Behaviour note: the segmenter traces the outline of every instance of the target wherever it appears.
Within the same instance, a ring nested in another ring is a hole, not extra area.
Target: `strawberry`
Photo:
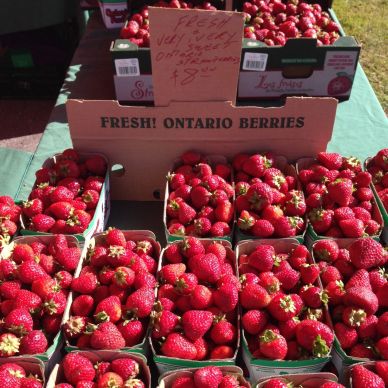
[[[125,380],[132,378],[135,378],[140,372],[140,367],[138,363],[138,362],[131,358],[120,358],[113,360],[110,365],[113,372],[117,373],[119,375]]]
[[[32,330],[23,337],[20,342],[20,348],[19,350],[21,354],[36,354],[43,353],[47,350],[48,344],[47,340],[45,336],[42,331],[38,330]]]
[[[333,221],[333,212],[330,210],[316,208],[312,210],[308,213],[308,217],[310,221],[315,232],[319,234],[323,234],[328,231]]]
[[[167,336],[166,340],[161,347],[161,351],[165,356],[170,357],[193,360],[196,359],[197,351],[194,345],[187,339],[182,335],[178,333],[172,333]]]
[[[18,276],[21,282],[27,284],[31,284],[35,281],[41,279],[48,278],[48,274],[44,271],[42,267],[34,261],[25,261],[19,266],[18,271]]]
[[[251,208],[257,211],[261,211],[263,209],[267,206],[272,204],[273,200],[273,193],[272,189],[268,184],[264,183],[257,183],[250,186],[247,193],[247,198],[251,205]]]
[[[344,220],[340,220],[339,222],[339,226],[341,230],[345,237],[354,238],[358,238],[363,236],[364,232],[365,225],[364,225],[363,221],[362,221],[358,219],[346,219]]]
[[[179,204],[178,215],[178,219],[180,223],[184,225],[188,225],[191,221],[193,221],[196,215],[196,212],[191,206],[184,202],[183,202]]]
[[[286,195],[284,199],[284,206],[285,214],[288,216],[302,216],[305,214],[306,210],[306,205],[304,197],[303,192],[296,190],[290,190]]]
[[[124,382],[121,376],[116,373],[112,372],[107,372],[100,376],[98,383],[98,386],[102,388],[117,387],[122,387],[124,383]]]
[[[83,315],[87,316],[88,315],[93,311],[94,305],[94,299],[92,296],[88,295],[78,295],[73,301],[71,305],[71,310],[74,315]]]
[[[203,245],[200,240],[194,237],[186,237],[180,244],[181,252],[184,257],[189,258],[196,255],[205,253],[205,249]]]
[[[334,330],[337,338],[341,345],[341,346],[344,350],[352,348],[357,342],[358,338],[357,332],[355,329],[348,326],[340,322],[337,322],[334,326]]]
[[[3,386],[15,387],[19,387],[21,386],[20,379],[17,377],[10,374],[7,370],[2,370],[4,371],[0,372],[0,384]]]
[[[319,276],[320,270],[317,264],[302,264],[299,269],[301,277],[302,282],[305,284],[314,284],[317,279]]]
[[[141,321],[137,320],[133,320],[129,321],[124,321],[118,324],[117,327],[124,339],[127,347],[132,347],[140,343],[144,338],[146,329]]]
[[[290,319],[299,314],[303,306],[302,299],[296,294],[286,295],[279,293],[272,298],[268,306],[268,310],[271,315],[276,319],[280,321],[285,321]]]
[[[360,358],[373,359],[375,358],[375,354],[374,353],[370,348],[363,344],[359,343],[357,343],[350,349],[349,354],[352,357]]]
[[[336,153],[319,152],[317,155],[317,159],[322,165],[330,170],[337,170],[341,168],[342,164],[342,157],[340,154]]]
[[[53,226],[55,224],[55,220],[51,217],[44,214],[38,214],[34,216],[31,219],[30,229],[33,230],[41,232],[49,232],[49,231]]]
[[[376,371],[379,376],[383,379],[386,385],[388,385],[388,362],[384,361],[377,361],[375,364]]]
[[[109,322],[104,322],[98,325],[96,329],[92,334],[90,340],[91,347],[95,349],[120,349],[125,347],[125,341],[123,337],[118,329],[114,323],[107,321]]]
[[[248,257],[248,264],[261,272],[271,271],[273,264],[274,264],[275,250],[272,245],[259,245]]]
[[[271,298],[267,292],[264,288],[257,284],[247,284],[242,290],[240,294],[240,302],[242,306],[246,309],[260,309],[265,307],[271,302]]]
[[[362,239],[358,239],[348,247],[350,259],[353,265],[357,268],[363,268],[368,269],[374,267],[378,265],[382,259],[383,253],[383,249],[381,245],[377,242],[371,238],[366,238]]]
[[[377,296],[368,288],[364,287],[356,286],[350,288],[346,290],[346,293],[344,297],[344,301],[345,305],[355,307],[362,309],[369,315],[375,314],[378,309],[379,305]]]
[[[342,320],[344,323],[350,327],[360,327],[365,321],[367,317],[367,316],[364,310],[360,309],[355,309],[351,307],[345,307],[342,314]]]
[[[313,308],[318,308],[322,306],[322,304],[327,304],[329,300],[327,293],[323,291],[318,287],[314,286],[310,284],[311,285],[306,285],[302,287],[299,291],[299,294],[306,305],[307,306]]]
[[[213,319],[213,315],[211,312],[202,310],[190,310],[192,311],[187,311],[183,314],[182,319],[182,324],[183,330],[185,335],[189,340],[194,341],[201,337],[203,337],[208,330],[209,330],[212,325]]]
[[[67,301],[67,296],[62,292],[53,292],[48,294],[47,294],[45,298],[43,298],[43,311],[49,315],[62,315],[65,309]]]
[[[278,237],[282,237],[282,238],[295,236],[301,233],[304,228],[304,220],[297,216],[293,217],[289,217],[283,216],[276,220],[274,224],[275,234]]]
[[[116,296],[113,295],[104,299],[98,303],[96,307],[94,316],[97,322],[104,322],[109,320],[110,322],[115,323],[119,321],[121,317],[122,312],[120,299]]]
[[[177,377],[172,383],[171,388],[196,388],[196,385],[194,384],[194,380],[192,376],[179,376],[181,377]]]
[[[373,387],[376,388],[384,388],[385,384],[383,380],[376,374],[366,368],[362,365],[356,365],[351,368],[351,377],[352,387],[357,388]]]
[[[215,283],[222,275],[221,268],[219,261],[216,255],[210,253],[207,254],[194,256],[189,261],[189,266],[191,270],[197,277],[199,281],[211,283]]]
[[[375,345],[377,353],[378,353],[383,360],[388,360],[388,336],[381,338]]]
[[[139,318],[144,318],[150,315],[154,302],[154,298],[155,298],[153,289],[150,289],[146,287],[142,287],[135,291],[130,295],[128,297],[126,301],[125,308]]]
[[[375,315],[371,315],[367,317],[361,322],[361,323],[358,328],[358,334],[360,339],[372,339],[376,337],[376,327],[378,332],[378,319]]]
[[[313,247],[313,251],[314,255],[315,258],[320,261],[322,260],[330,262],[334,262],[338,258],[339,250],[338,244],[334,240],[324,239],[325,240],[320,240],[315,243]]]
[[[68,353],[64,358],[62,362],[63,370],[65,376],[67,381],[74,385],[81,381],[92,381],[95,377],[95,370],[91,361],[87,358],[76,352]]]
[[[16,334],[20,336],[24,335],[29,332],[33,330],[33,320],[29,312],[22,308],[14,309],[6,316],[4,323],[5,323],[5,328],[11,332]]]
[[[63,332],[64,332],[67,339],[77,338],[86,331],[87,319],[83,316],[71,316],[66,322],[63,326]]]
[[[300,277],[300,272],[296,271],[291,268],[287,268],[280,271],[275,274],[276,278],[280,281],[282,289],[287,291],[293,289],[299,281]]]
[[[35,254],[33,250],[29,245],[25,244],[18,244],[16,243],[13,250],[12,254],[12,258],[17,264],[21,264],[23,262],[32,260],[33,261],[35,257]]]
[[[278,378],[272,378],[270,379],[264,383],[263,388],[288,388],[289,386],[287,380]]]
[[[14,310],[15,309],[22,308],[26,309],[32,314],[36,313],[40,308],[42,301],[40,297],[36,294],[32,292],[27,290],[22,289],[17,292],[13,305]]]
[[[21,285],[22,286],[20,281],[6,281],[0,284],[0,294],[2,298],[7,299],[15,299],[17,292],[21,289]]]
[[[278,334],[271,330],[265,330],[260,337],[260,352],[266,357],[273,360],[281,360],[285,359],[287,352],[287,343],[284,337]]]
[[[42,213],[44,208],[43,206],[43,202],[39,198],[35,198],[28,201],[23,202],[23,206],[22,210],[23,214],[29,218],[31,218],[36,215]]]
[[[231,234],[231,230],[230,226],[226,223],[221,221],[217,222],[215,222],[212,226],[210,230],[210,236],[213,237],[220,237],[227,236]]]
[[[236,388],[240,387],[238,377],[231,375],[224,375],[218,387],[221,388]]]
[[[263,331],[264,328],[267,324],[269,319],[268,315],[265,311],[257,310],[248,310],[242,317],[242,323],[244,330],[245,330],[250,334],[254,335],[258,334]]]
[[[159,276],[162,282],[165,282],[172,285],[175,285],[181,275],[185,273],[186,269],[186,265],[182,263],[179,263],[175,264],[168,264],[163,266],[159,272]]]
[[[346,178],[339,178],[334,181],[329,183],[327,186],[328,193],[330,198],[334,201],[340,206],[348,206],[351,200],[352,195],[353,191],[353,184],[351,180]]]
[[[384,312],[378,319],[377,326],[377,330],[380,336],[388,336],[388,312]]]
[[[77,278],[72,279],[71,288],[72,290],[81,294],[92,294],[95,290],[97,287],[98,282],[97,279],[96,275],[92,273],[87,273],[83,275],[81,275]]]
[[[153,315],[153,330],[152,334],[154,338],[158,338],[165,337],[172,332],[173,332],[180,320],[178,316],[170,311],[162,310],[162,311]]]
[[[104,158],[100,155],[94,155],[85,160],[85,164],[88,171],[93,174],[96,175],[101,176],[105,176],[105,175],[107,168],[107,164]]]
[[[220,345],[224,345],[233,343],[236,339],[237,335],[237,331],[235,326],[231,323],[223,319],[214,324],[210,332],[210,337],[215,344]]]
[[[208,366],[198,369],[194,373],[194,382],[196,387],[209,388],[218,387],[222,380],[223,376],[222,371],[218,367],[214,366]]]
[[[192,292],[190,296],[190,303],[193,308],[198,309],[205,309],[211,306],[213,302],[213,295],[211,290],[205,286],[203,285],[197,285]],[[160,292],[159,295],[159,299],[161,299],[160,296]],[[236,299],[238,300],[238,294]],[[230,304],[233,305],[233,303]]]
[[[313,320],[306,319],[301,321],[297,327],[296,332],[297,342],[304,348],[312,353],[316,357],[325,357],[329,354],[331,346],[333,342],[334,336],[330,328],[325,324],[321,322]]]

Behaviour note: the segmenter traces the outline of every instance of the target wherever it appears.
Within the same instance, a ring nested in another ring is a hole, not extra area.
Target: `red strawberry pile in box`
[[[2,253],[4,258],[0,262],[0,289],[2,322],[0,340],[0,357],[7,357],[18,355],[44,353],[54,338],[59,332],[63,314],[67,303],[67,298],[72,278],[72,274],[77,266],[81,255],[81,251],[74,237],[61,235],[56,236],[32,237],[23,237],[4,249]]]
[[[320,260],[319,265],[321,272],[321,278],[325,291],[328,295],[330,311],[336,336],[343,350],[351,357],[374,359],[379,358],[388,360],[388,285],[386,272],[388,256],[382,245],[371,238],[361,238],[347,244],[346,248],[340,248],[335,240],[319,240],[313,246],[313,254],[316,261]]]
[[[332,380],[326,379],[321,377],[315,376],[308,377],[306,374],[302,379],[305,381],[299,382],[296,386],[294,381],[293,381],[287,377],[272,378],[268,379],[265,383],[258,384],[257,388],[288,388],[292,387],[303,388],[345,388],[345,386]]]
[[[374,236],[379,234],[381,227],[378,211],[370,185],[372,180],[371,173],[361,171],[361,163],[358,159],[351,157],[343,157],[336,153],[319,152],[315,161],[298,161],[299,178],[303,185],[305,194],[309,221],[316,234],[331,237],[342,238],[356,238],[368,235]]]
[[[70,344],[81,349],[87,348],[100,349],[118,349],[139,345],[144,340],[155,298],[157,260],[160,252],[159,244],[149,238],[134,239],[135,232],[124,232],[118,229],[110,229],[103,234],[96,237],[94,247],[89,248],[85,264],[80,272],[79,276],[75,277],[71,285],[71,289],[74,293],[70,311],[71,315],[63,327],[65,335]]]
[[[378,194],[387,212],[388,210],[388,148],[381,150],[371,159],[367,165],[367,170],[372,176],[372,180]]]
[[[388,361],[378,361],[374,363],[366,363],[354,365],[351,369],[351,388],[363,388],[367,387],[380,388],[384,388],[388,386]]]
[[[77,234],[85,231],[93,217],[103,185],[107,168],[106,160],[100,155],[91,156],[83,160],[75,149],[67,149],[60,155],[56,156],[53,165],[49,167],[43,167],[36,172],[36,180],[35,185],[29,196],[29,200],[23,203],[24,228],[39,232],[71,234]]]
[[[18,229],[19,225],[19,221],[21,212],[21,207],[15,204],[14,200],[9,196],[3,195],[5,196],[0,196],[0,253],[3,247],[3,246],[9,243],[11,239],[16,233]]]
[[[304,1],[294,0],[281,1],[277,0],[250,0],[243,3],[242,9],[245,14],[245,20],[244,37],[250,39],[257,40],[263,42],[268,46],[278,45],[283,46],[289,38],[312,38],[317,39],[317,45],[332,45],[339,37],[339,27],[331,18],[328,12],[322,10],[322,7],[317,3],[310,4]]]
[[[205,366],[207,367],[200,368],[194,371],[187,371],[177,372],[175,378],[171,376],[165,386],[169,388],[229,388],[250,387],[250,386],[241,375],[237,374],[236,371],[229,371],[224,368],[220,368],[216,366]]]
[[[222,237],[231,234],[234,213],[233,206],[233,199],[234,191],[231,183],[231,167],[227,165],[224,159],[219,163],[209,163],[205,157],[195,151],[189,151],[180,156],[180,165],[167,175],[169,192],[166,206],[167,224],[168,232],[173,235],[193,235],[199,237]]]
[[[139,12],[132,14],[130,18],[121,29],[119,38],[126,39],[140,47],[150,47],[149,21],[148,6],[144,6]],[[192,2],[187,2],[180,0],[174,0],[164,1],[160,0],[151,6],[155,7],[181,9],[193,9],[216,10],[216,8],[209,2],[204,1],[194,6]]]
[[[65,356],[60,365],[60,373],[56,380],[55,388],[70,388],[75,387],[90,388],[104,388],[115,387],[146,388],[146,380],[140,365],[135,359],[128,356],[121,358],[116,358],[110,362],[106,361],[102,361],[94,362],[88,358],[85,353],[71,352]]]
[[[164,251],[162,262],[163,265],[158,274],[160,286],[158,292],[158,304],[153,319],[153,328],[152,332],[153,346],[157,354],[180,359],[196,360],[233,358],[236,352],[238,339],[237,310],[239,282],[235,274],[235,257],[229,243],[220,241],[200,240],[194,237],[188,237],[183,240],[169,245]]]
[[[0,387],[17,388],[43,388],[43,380],[40,371],[37,374],[38,370],[37,366],[33,367],[34,371],[33,372],[26,362],[19,362],[15,360],[11,362],[6,362],[0,365]]]
[[[243,309],[242,324],[249,349],[253,358],[277,360],[297,360],[311,358],[325,357],[329,355],[334,336],[332,330],[325,322],[326,316],[325,305],[327,297],[318,284],[319,268],[317,264],[311,264],[309,253],[305,246],[292,243],[287,243],[282,246],[278,245],[276,249],[264,241],[263,243],[250,241],[238,244],[240,278],[242,282],[242,288],[240,292],[240,303]]]
[[[274,237],[289,237],[302,234],[305,228],[304,216],[306,211],[306,207],[303,192],[297,189],[296,171],[287,164],[285,159],[268,153],[250,155],[246,154],[240,154],[234,157],[233,163],[236,199],[235,205],[238,217],[237,224],[240,230],[244,233],[263,238]]]

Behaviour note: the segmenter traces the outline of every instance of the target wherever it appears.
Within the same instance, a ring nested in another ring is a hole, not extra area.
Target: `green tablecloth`
[[[34,173],[46,158],[71,146],[71,141],[68,128],[65,109],[65,103],[68,98],[101,99],[114,99],[113,72],[109,49],[110,43],[117,35],[117,31],[106,30],[103,26],[99,13],[95,13],[90,20],[85,34],[80,43],[68,72],[68,75],[51,116],[49,122],[30,165],[20,186],[17,197],[22,200],[27,197],[34,181]],[[358,66],[351,97],[348,101],[341,102],[338,107],[332,139],[328,147],[328,151],[335,151],[345,155],[353,155],[363,159],[374,154],[380,149],[388,146],[388,120],[369,83],[362,68]],[[85,89],[85,80],[89,86]]]

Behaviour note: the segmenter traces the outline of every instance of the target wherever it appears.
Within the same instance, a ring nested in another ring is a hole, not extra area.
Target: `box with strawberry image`
[[[154,359],[160,373],[185,367],[219,366],[235,364],[240,340],[239,332],[238,291],[240,284],[237,276],[235,256],[230,243],[224,240],[200,239],[190,236],[170,244],[162,251],[158,278],[159,286],[157,304],[153,314],[153,327],[150,338],[151,347]]]
[[[364,167],[372,176],[371,188],[374,192],[376,201],[378,205],[382,215],[384,223],[384,228],[381,236],[384,242],[388,244],[388,148],[379,150],[376,155],[365,160]]]
[[[381,244],[371,238],[362,238],[358,239],[330,239],[316,241],[312,248],[313,257],[320,267],[320,278],[329,301],[328,305],[336,336],[333,349],[333,360],[342,380],[346,374],[349,366],[367,359],[377,359],[388,360],[388,295],[387,268],[388,256],[386,251]]]
[[[0,386],[12,388],[16,387],[25,388],[42,388],[45,384],[45,364],[33,357],[24,356],[14,359],[0,358]]]
[[[164,223],[167,242],[179,240],[188,235],[204,238],[223,239],[232,242],[234,218],[234,197],[232,169],[228,162],[226,157],[219,155],[210,155],[206,156],[196,151],[187,151],[180,156],[179,160],[175,162],[173,168],[167,175],[164,208]]]
[[[362,388],[367,387],[380,388],[384,388],[388,386],[388,361],[377,361],[373,362],[364,362],[353,365],[350,369],[348,373],[349,381],[349,388]]]
[[[48,235],[44,236],[32,236],[18,237],[10,244],[5,246],[1,254],[0,267],[0,272],[1,315],[4,323],[0,337],[0,356],[17,360],[25,355],[30,355],[37,360],[41,360],[48,365],[52,364],[59,353],[63,340],[60,329],[74,272],[79,263],[82,252],[78,242],[74,236],[56,235]]]
[[[235,156],[232,163],[234,174],[236,199],[235,203],[237,224],[236,235],[237,241],[249,239],[278,237],[283,238],[292,237],[303,243],[306,224],[305,220],[306,206],[304,196],[297,178],[297,174],[295,168],[287,162],[285,157],[276,155],[271,152],[255,153],[256,154],[241,153]]]
[[[17,235],[20,227],[20,217],[22,210],[19,202],[15,203],[11,196],[5,195],[0,195],[0,252],[5,245],[9,244],[12,239]]]
[[[68,149],[59,154],[55,155],[44,162],[42,167],[35,174],[37,178],[27,201],[23,202],[21,222],[22,226],[21,234],[26,235],[52,234],[57,233],[74,235],[78,240],[82,242],[90,238],[94,233],[101,232],[105,227],[110,211],[109,180],[109,166],[105,156],[94,153],[81,153],[73,149]]]
[[[91,239],[71,285],[71,292],[62,327],[66,340],[66,350],[71,351],[78,349],[123,349],[128,351],[146,354],[148,343],[146,339],[156,294],[156,274],[160,252],[160,245],[155,239],[155,235],[149,231],[124,231],[110,227],[106,232],[96,235]]]
[[[243,387],[250,388],[251,385],[244,378],[242,369],[236,366],[229,365],[231,366],[209,366],[201,368],[180,369],[180,370],[167,372],[160,376],[158,386],[157,388],[218,388],[226,388],[230,387],[237,388]]]
[[[370,185],[372,181],[371,174],[362,170],[362,166],[360,160],[354,157],[344,157],[337,153],[319,152],[316,159],[308,158],[299,159],[297,165],[298,177],[302,184],[305,194],[309,224],[306,236],[306,243],[310,246],[314,240],[325,238],[357,238],[365,236],[370,236],[378,240],[381,233],[383,222],[381,213],[377,205]]]
[[[338,377],[332,373],[322,372],[319,373],[314,373],[292,374],[285,376],[274,376],[270,378],[263,378],[259,380],[255,388],[287,388],[291,387],[306,388],[344,388],[346,387],[338,382]]]
[[[283,374],[319,372],[330,359],[330,353],[334,337],[326,306],[327,299],[319,283],[319,266],[313,263],[307,248],[294,239],[241,241],[236,248],[236,255],[238,259],[241,284],[240,299],[242,310],[242,342],[243,358],[249,370],[251,383],[260,378]]]
[[[129,354],[125,352],[105,350],[107,351],[77,351],[66,354],[62,360],[52,370],[49,378],[47,382],[46,388],[89,387],[120,387],[143,388],[151,388],[151,374],[145,357],[139,354]]]

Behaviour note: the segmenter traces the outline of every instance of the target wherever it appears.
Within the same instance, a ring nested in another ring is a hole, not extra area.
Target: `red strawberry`
[[[189,266],[192,271],[197,277],[199,281],[211,283],[215,283],[221,277],[222,273],[220,263],[217,257],[211,253],[202,255],[198,255],[191,258],[189,262]]]
[[[187,203],[183,202],[179,204],[178,215],[179,222],[185,225],[189,224],[192,220],[193,221],[196,215],[196,211],[190,206]]]
[[[20,342],[20,348],[19,350],[21,354],[36,354],[43,353],[47,350],[48,344],[47,340],[45,336],[42,331],[38,330],[32,330],[23,337]]]
[[[388,360],[388,336],[381,338],[376,344],[375,346],[378,353],[383,360]]]
[[[65,309],[67,301],[67,296],[62,292],[53,292],[48,294],[47,294],[45,298],[43,298],[43,304],[42,306],[44,311],[49,315],[62,315]]]
[[[286,268],[276,273],[275,275],[280,282],[281,284],[282,289],[287,291],[293,289],[299,281],[300,277],[300,272],[296,271],[291,268]]]
[[[231,323],[223,319],[214,324],[210,332],[210,337],[215,344],[220,345],[231,344],[236,340],[237,332],[236,327]]]
[[[170,264],[164,265],[160,271],[159,272],[159,276],[162,281],[172,285],[175,285],[181,275],[185,273],[186,269],[186,265],[182,263],[179,263],[175,264]]]
[[[260,337],[260,352],[266,357],[273,360],[281,360],[285,359],[287,352],[287,342],[284,337],[278,334],[271,330],[265,330]]]
[[[272,316],[276,319],[280,321],[285,321],[290,319],[299,314],[303,306],[302,299],[296,294],[286,295],[279,293],[272,298],[268,306],[268,310]]]
[[[384,388],[385,384],[383,380],[376,374],[366,368],[362,365],[356,365],[351,368],[351,377],[352,387],[357,388],[373,387],[376,388]]]
[[[62,361],[63,371],[67,381],[75,385],[81,381],[92,381],[95,377],[95,371],[92,362],[87,358],[76,352],[68,353]]]
[[[182,255],[187,258],[200,254],[204,254],[205,253],[205,249],[201,241],[198,239],[194,237],[187,237],[181,242],[180,246]]]
[[[132,347],[136,345],[141,343],[144,338],[146,329],[144,325],[141,321],[137,320],[133,320],[127,321],[127,320],[118,324],[117,327],[124,339],[127,347]]]
[[[14,300],[13,307],[14,309],[21,308],[27,309],[31,314],[33,314],[40,310],[41,305],[42,301],[40,297],[36,294],[32,292],[27,290],[22,289],[18,291]]]
[[[33,330],[33,320],[29,312],[22,308],[18,308],[20,309],[15,309],[10,312],[6,317],[4,321],[6,329],[20,336],[24,335]]]
[[[348,206],[351,200],[352,195],[353,191],[353,182],[349,179],[343,178],[339,178],[334,181],[329,183],[327,186],[328,193],[331,199],[336,202],[340,206]]]
[[[333,212],[330,210],[321,209],[317,208],[318,209],[313,209],[309,212],[308,216],[313,228],[315,232],[319,234],[323,234],[327,232],[332,224],[333,220]]]
[[[161,347],[161,351],[165,356],[177,358],[193,360],[196,359],[197,351],[194,345],[187,339],[182,335],[178,333],[172,333],[167,336],[166,340]]]
[[[325,357],[329,354],[331,346],[333,342],[334,336],[331,330],[328,326],[321,322],[314,320],[307,319],[300,322],[296,329],[297,342],[304,348],[312,353],[316,357]]]
[[[104,322],[108,320],[113,323],[119,322],[122,313],[120,300],[117,296],[113,295],[100,301],[96,307],[94,316],[97,322]]]
[[[358,334],[360,339],[372,339],[376,337],[376,327],[378,332],[378,319],[375,315],[371,315],[367,317],[361,322],[361,323],[358,328]]]
[[[88,171],[95,175],[102,176],[104,176],[106,172],[107,166],[107,164],[104,158],[100,155],[94,155],[85,160],[85,164]]]
[[[242,306],[246,309],[260,309],[265,307],[271,302],[271,298],[267,292],[264,288],[257,284],[247,284],[241,292],[240,297],[240,302]]]
[[[125,341],[123,337],[118,329],[114,323],[110,322],[104,322],[99,324],[96,330],[92,333],[90,341],[91,347],[95,349],[120,349],[125,347]]]
[[[176,327],[180,320],[178,316],[170,311],[164,310],[163,309],[160,313],[156,313],[153,317],[153,330],[152,334],[154,338],[158,338],[165,337],[169,334],[174,331]]]
[[[325,240],[320,240],[315,243],[313,247],[313,249],[314,257],[320,261],[322,260],[330,262],[333,262],[338,259],[339,249],[338,245],[335,240],[323,239]]]
[[[388,385],[388,362],[384,361],[377,361],[375,364],[376,371],[379,376],[383,379],[386,385]]]
[[[112,371],[118,374],[125,380],[129,379],[130,378],[135,378],[140,372],[140,368],[138,362],[131,358],[119,358],[112,361],[111,364]]]
[[[81,294],[92,294],[95,290],[97,287],[97,283],[98,283],[96,275],[92,273],[88,273],[81,275],[77,278],[73,278],[71,286],[72,290]]]
[[[83,315],[87,316],[88,315],[93,311],[94,305],[94,299],[92,296],[88,295],[78,295],[73,301],[71,306],[71,310],[74,315]]]
[[[223,377],[223,373],[218,367],[214,366],[207,366],[194,371],[194,382],[196,387],[209,388],[218,387],[221,382]]]
[[[336,153],[319,152],[317,155],[317,160],[324,166],[330,170],[337,170],[341,168],[342,164],[342,157],[340,154]]]
[[[196,388],[196,386],[194,383],[194,378],[191,376],[179,376],[181,377],[177,377],[172,383],[171,388]]]
[[[320,270],[317,264],[302,264],[299,269],[301,277],[302,282],[305,284],[314,284],[317,279],[319,276]]]
[[[337,338],[340,343],[342,348],[345,350],[352,348],[357,342],[358,338],[357,331],[353,328],[349,327],[341,322],[337,322],[334,326],[335,333]]]
[[[203,285],[197,285],[194,289],[190,296],[190,303],[193,308],[198,309],[205,309],[211,306],[213,302],[213,295],[211,290],[210,292],[210,289]],[[236,297],[230,298],[238,301],[238,294],[236,299],[233,299]],[[233,305],[233,303],[230,304]],[[160,299],[160,294],[159,297]]]
[[[362,238],[364,239],[359,239],[352,243],[348,248],[351,262],[357,268],[363,268],[368,269],[378,265],[381,262],[383,254],[383,249],[381,245],[377,242],[371,238]]]
[[[275,253],[275,249],[270,245],[259,245],[248,257],[248,261],[249,265],[255,268],[261,272],[271,271],[274,261]]]
[[[358,238],[363,236],[365,226],[363,222],[361,220],[357,219],[346,219],[344,220],[340,220],[339,222],[339,226],[341,230],[345,237],[354,238]]]
[[[257,183],[250,186],[246,195],[247,195],[248,200],[251,204],[251,208],[257,211],[260,211],[267,206],[272,204],[273,200],[273,193],[272,189],[268,184],[264,183]]]
[[[62,329],[67,339],[77,338],[81,336],[86,330],[87,320],[85,317],[81,316],[71,316],[66,322],[63,326],[63,328]]]
[[[150,315],[153,305],[155,297],[154,294],[154,290],[144,287],[137,290],[128,296],[125,306],[127,310],[132,312],[136,317],[140,318],[144,318]]]
[[[344,297],[344,301],[345,305],[355,307],[362,309],[369,315],[375,314],[378,309],[379,305],[377,296],[368,288],[364,287],[355,286],[350,288],[346,290],[346,293]]]
[[[41,232],[49,232],[49,231],[55,223],[55,220],[51,217],[44,214],[38,214],[34,216],[31,219],[30,229],[33,230]]]
[[[32,199],[29,201],[23,202],[23,207],[22,211],[24,215],[25,215],[29,218],[31,218],[36,215],[42,213],[44,208],[43,203],[39,198],[34,198],[36,199]]]
[[[183,314],[182,319],[182,326],[186,337],[191,340],[194,341],[201,337],[203,337],[210,328],[212,324],[213,320],[213,315],[211,312],[202,310],[190,310],[192,311],[187,311]]]
[[[371,348],[366,346],[366,345],[359,343],[357,343],[357,344],[353,346],[354,347],[350,349],[349,354],[352,357],[360,358],[373,359],[375,358],[375,355]]]
[[[242,317],[242,323],[244,330],[245,330],[250,334],[254,335],[258,334],[263,331],[264,327],[267,325],[268,321],[268,315],[265,311],[257,310],[248,310]]]
[[[98,386],[102,388],[118,387],[122,387],[124,383],[124,382],[121,376],[116,373],[112,372],[107,372],[100,376],[100,377],[98,381]]]
[[[306,210],[306,205],[304,197],[303,192],[296,190],[290,190],[286,195],[284,199],[284,206],[285,212],[287,216],[302,216],[305,214]]]
[[[314,308],[318,308],[322,306],[322,304],[327,304],[329,300],[329,298],[326,292],[322,291],[319,287],[314,286],[310,284],[311,285],[306,285],[301,288],[299,292],[299,294],[301,297],[304,303],[309,307]]]

